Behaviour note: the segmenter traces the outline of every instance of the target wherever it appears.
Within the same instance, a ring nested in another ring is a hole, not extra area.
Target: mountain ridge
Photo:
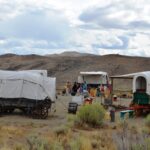
[[[40,69],[44,69],[48,70],[49,77],[50,76],[52,76],[57,78],[57,84],[60,85],[60,84],[65,82],[68,80],[73,81],[77,80],[77,76],[78,76],[80,71],[103,71],[108,72],[109,75],[118,75],[137,72],[144,71],[149,71],[150,69],[150,57],[146,57],[126,56],[116,54],[106,55],[100,56],[102,55],[86,55],[81,57],[79,56],[65,55],[66,56],[58,55],[53,55],[53,57],[37,55],[34,54],[30,55],[23,55],[7,54],[5,55],[0,55],[0,69],[3,70],[21,70]]]

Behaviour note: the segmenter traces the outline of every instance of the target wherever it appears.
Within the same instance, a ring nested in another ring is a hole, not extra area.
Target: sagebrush
[[[150,129],[150,116],[149,114],[146,118],[145,122],[147,127],[149,127]]]
[[[104,118],[105,114],[105,110],[102,105],[98,104],[99,103],[95,103],[90,105],[85,105],[81,107],[77,115],[77,124],[82,125],[86,124],[92,126],[97,126],[102,125]]]

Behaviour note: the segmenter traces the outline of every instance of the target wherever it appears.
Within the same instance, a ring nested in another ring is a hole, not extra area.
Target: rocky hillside
[[[72,81],[77,80],[77,77],[80,71],[105,71],[109,73],[109,75],[113,75],[131,73],[141,71],[145,71],[150,70],[150,58],[142,57],[133,57],[117,55],[108,55],[100,56],[88,54],[81,54],[76,52],[70,53],[72,52],[63,53],[59,55],[50,55],[46,56],[32,55],[23,55],[25,56],[11,54],[1,55],[0,58],[0,69],[11,70],[17,70],[38,69],[44,69],[48,70],[49,77],[50,76],[56,76],[57,78],[57,83],[58,85],[63,82],[67,82],[65,81],[70,80]]]

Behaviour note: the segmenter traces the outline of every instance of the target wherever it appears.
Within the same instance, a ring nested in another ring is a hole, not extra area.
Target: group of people
[[[96,91],[97,89],[96,94],[97,97],[102,96],[106,98],[106,99],[109,98],[111,90],[111,89],[110,85],[107,85],[103,86],[105,85],[101,85],[96,89]]]
[[[98,86],[94,87],[96,86],[93,87],[92,85],[87,85],[86,81],[83,82],[85,83],[80,83],[74,82],[73,86],[68,80],[65,86],[65,91],[64,91],[66,95],[70,95],[75,96],[77,94],[79,95],[84,93],[87,92],[88,92],[90,96],[95,97],[95,96],[99,97],[102,96],[106,98],[108,98],[110,94],[111,90],[110,85],[102,85],[102,84]]]
[[[76,93],[81,94],[85,91],[87,91],[87,86],[86,82],[82,83],[82,84],[75,82],[74,83],[72,86],[71,82],[67,81],[65,88],[65,91],[66,95],[71,95],[69,94],[74,95],[78,94]]]

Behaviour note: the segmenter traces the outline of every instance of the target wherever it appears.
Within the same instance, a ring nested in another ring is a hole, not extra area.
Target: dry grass
[[[67,134],[68,130],[68,128],[67,127],[63,125],[63,126],[58,127],[54,129],[54,134],[55,132],[56,136],[65,136]]]
[[[48,147],[52,148],[49,150],[67,150],[65,149],[72,150],[98,150],[100,149],[105,150],[109,150],[110,147],[114,150],[116,149],[111,136],[111,131],[109,130],[99,130],[91,129],[91,131],[88,131],[76,129],[67,129],[67,131],[65,126],[61,126],[60,128],[55,128],[54,131],[48,131],[44,134],[39,135],[41,136],[35,135],[31,135],[27,137],[32,148],[34,146],[37,146],[33,148],[40,147],[41,149],[43,148],[46,150],[48,150]]]
[[[113,137],[115,144],[116,142],[117,149],[128,150],[149,150],[150,144],[149,140],[150,142],[150,133],[147,127],[145,126],[144,125],[144,119],[126,119],[117,123],[117,128],[116,132],[113,133]]]
[[[8,135],[22,136],[25,134],[26,130],[22,128],[20,128],[13,126],[4,126],[0,128],[0,133],[1,137],[3,134]]]
[[[24,142],[23,145],[19,144],[19,142],[23,142],[25,141],[21,139],[24,139],[21,137],[25,137],[25,135],[29,132],[27,132],[28,130],[23,127],[21,127],[10,125],[4,125],[6,126],[1,125],[0,128],[0,149],[9,150],[9,149],[12,150],[12,149],[15,150],[24,150],[28,148],[26,146]],[[11,148],[10,146],[11,144]]]
[[[116,145],[117,143],[124,144],[120,140],[122,136],[125,140],[128,139],[134,142],[133,143],[132,148],[136,149],[136,142],[139,142],[140,144],[139,147],[143,147],[143,145],[148,147],[148,143],[149,139],[145,140],[145,137],[139,133],[143,133],[139,131],[139,126],[137,125],[131,125],[128,121],[126,122],[117,123],[115,130],[109,125],[108,125],[104,128],[100,129],[90,128],[90,126],[88,130],[84,130],[78,129],[73,126],[69,127],[68,125],[64,125],[59,127],[57,127],[52,130],[49,128],[45,128],[47,129],[42,131],[40,125],[38,128],[33,125],[30,126],[29,131],[25,128],[29,126],[25,126],[21,127],[9,125],[11,126],[0,126],[0,149],[15,150],[26,150],[30,149],[45,150],[67,150],[110,150],[111,146],[111,150],[115,150],[117,149]],[[74,122],[74,116],[69,116],[68,121],[70,123]],[[144,135],[148,135],[148,131],[143,131]],[[126,135],[125,132],[131,134]],[[21,139],[25,139],[21,141],[17,141]],[[139,140],[137,141],[134,139],[138,138]],[[139,136],[140,135],[143,137],[139,138]],[[144,129],[147,130],[146,126]],[[118,136],[113,136],[115,134]],[[133,136],[131,138],[131,135],[135,135]],[[145,142],[140,142],[142,140]],[[131,144],[127,142],[126,144]],[[6,144],[9,143],[8,145]],[[11,149],[10,147],[11,144]]]
[[[133,150],[138,150],[136,145],[143,148],[143,145],[148,147],[150,142],[148,137],[146,136],[150,135],[150,130],[145,124],[144,119],[130,119],[125,123],[120,122],[110,123],[108,116],[108,113],[105,118],[103,126],[99,128],[92,127],[86,125],[81,128],[77,128],[74,124],[76,120],[76,115],[67,114],[66,110],[62,109],[63,114],[59,114],[62,112],[57,112],[58,114],[49,119],[44,121],[42,120],[35,120],[23,118],[22,119],[17,117],[12,118],[8,117],[1,118],[0,127],[0,150],[30,150],[28,149],[35,150],[33,149],[42,150],[100,150],[113,150],[117,150],[118,146],[118,143],[123,144],[121,138],[122,136],[125,140],[128,139],[127,144],[128,144],[130,140],[133,144],[132,146]],[[116,121],[118,117],[119,118],[116,113]],[[128,134],[124,134],[125,131]]]

